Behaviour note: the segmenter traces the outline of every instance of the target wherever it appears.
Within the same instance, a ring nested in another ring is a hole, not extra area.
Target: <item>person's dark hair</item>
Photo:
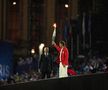
[[[61,43],[64,47],[65,45],[65,41],[61,41],[58,43]]]

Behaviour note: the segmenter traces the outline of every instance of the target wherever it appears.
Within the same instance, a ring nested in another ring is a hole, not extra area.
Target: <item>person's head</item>
[[[44,53],[48,53],[49,51],[49,47],[44,47]]]
[[[59,44],[60,47],[64,47],[65,46],[65,42],[64,41],[60,41]]]

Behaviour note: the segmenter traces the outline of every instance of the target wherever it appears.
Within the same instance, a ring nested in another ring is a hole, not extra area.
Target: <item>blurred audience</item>
[[[39,71],[39,56],[37,55],[33,55],[32,57],[30,56],[25,58],[19,57],[18,61],[17,62],[16,69],[13,75],[10,76],[6,79],[4,79],[0,80],[0,85],[5,85],[18,83],[22,83],[26,82],[39,80],[42,79],[41,76],[41,72],[37,72]],[[73,65],[69,65],[68,71],[68,75],[70,76],[79,75],[90,74],[97,73],[101,73],[108,72],[108,58],[101,58],[93,56],[95,57],[91,58],[82,58],[75,61],[77,62],[73,63],[71,64]],[[51,78],[57,77],[58,79],[57,64],[58,66],[57,60],[54,59],[57,59],[57,55],[53,54],[52,56],[54,60],[53,62],[53,66],[51,75],[50,79]]]

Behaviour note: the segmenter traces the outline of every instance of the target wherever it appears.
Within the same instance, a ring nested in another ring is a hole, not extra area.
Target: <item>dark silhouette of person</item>
[[[41,74],[41,79],[44,79],[46,75],[48,79],[49,78],[51,77],[52,69],[52,57],[50,53],[49,52],[49,47],[44,47],[43,50],[43,54],[42,54],[40,59],[39,66]]]

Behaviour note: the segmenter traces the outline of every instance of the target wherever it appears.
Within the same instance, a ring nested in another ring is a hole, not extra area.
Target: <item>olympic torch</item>
[[[56,41],[55,40],[56,34],[56,23],[53,24],[54,30],[52,36],[52,42]]]

